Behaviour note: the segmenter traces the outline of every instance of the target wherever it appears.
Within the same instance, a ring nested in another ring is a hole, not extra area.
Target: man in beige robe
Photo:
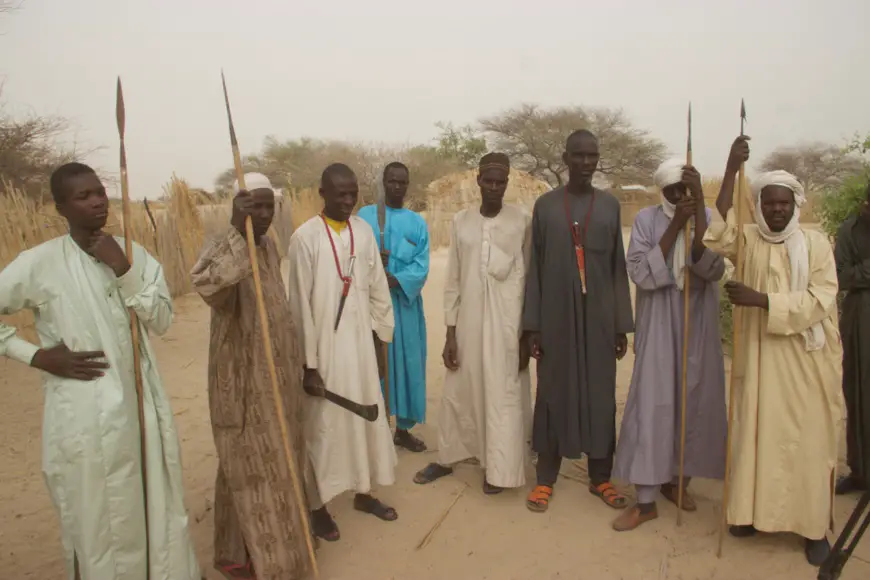
[[[264,301],[267,309],[275,365],[284,407],[282,411],[291,436],[297,474],[302,479],[305,454],[303,426],[302,360],[280,272],[280,258],[274,242],[266,235],[274,217],[275,199],[271,184],[263,174],[249,173],[244,177],[250,192],[236,190],[230,229],[207,245],[191,273],[194,287],[211,308],[208,379],[211,421],[219,463],[215,488],[215,567],[229,579],[289,580],[303,578],[310,565],[302,519],[308,509],[299,507],[286,460],[262,337],[251,263],[245,235],[245,218],[251,215]]]
[[[323,171],[320,192],[324,205],[323,213],[302,224],[292,236],[288,252],[289,272],[289,300],[303,354],[304,370],[303,387],[308,391],[324,388],[362,405],[378,405],[378,418],[372,423],[322,398],[309,398],[306,403],[305,433],[309,459],[313,464],[319,498],[313,516],[314,533],[330,542],[338,539],[338,528],[324,504],[343,492],[355,491],[354,508],[385,521],[398,519],[397,511],[371,495],[373,484],[388,486],[394,483],[397,457],[385,411],[372,332],[380,341],[391,342],[394,326],[392,301],[377,242],[368,223],[352,213],[358,199],[358,182],[352,170],[344,164],[333,164]]]
[[[793,532],[805,538],[805,554],[811,565],[821,566],[831,549],[825,536],[831,522],[838,441],[843,417],[841,382],[842,351],[837,322],[837,277],[832,247],[823,233],[800,227],[799,214],[806,197],[800,183],[785,171],[764,173],[752,184],[755,224],[744,226],[745,254],[743,283],[729,281],[725,288],[743,323],[736,371],[742,379],[735,385],[731,483],[727,513],[732,535],[740,538],[760,532]],[[726,222],[710,224],[707,246],[735,260],[738,231],[732,203],[735,176],[741,163],[749,157],[747,139],[739,137],[732,148],[717,205]]]
[[[444,304],[447,335],[442,358],[447,369],[439,419],[439,462],[430,464],[415,475],[415,483],[425,484],[452,473],[454,464],[472,458],[477,459],[484,470],[483,490],[486,495],[524,486],[529,456],[529,439],[531,423],[531,393],[528,367],[530,355],[527,341],[522,338],[521,321],[526,274],[530,255],[531,215],[520,207],[502,204],[511,167],[505,154],[491,153],[481,158],[478,176],[482,199],[480,207],[459,211],[453,221]]]

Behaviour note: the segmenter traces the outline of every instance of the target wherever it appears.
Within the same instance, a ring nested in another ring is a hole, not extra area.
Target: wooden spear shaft
[[[732,328],[733,332],[732,347],[732,358],[729,395],[726,448],[726,459],[720,527],[718,540],[717,557],[721,558],[725,533],[727,526],[727,509],[729,498],[731,469],[732,465],[732,433],[734,409],[734,398],[739,380],[743,378],[741,342],[742,326],[742,310],[733,305],[732,310]],[[738,181],[737,186],[738,194],[733,202],[737,220],[737,237],[736,258],[734,274],[736,280],[742,282],[744,278],[744,254],[745,250],[743,233],[745,197],[745,163],[741,163],[738,174]],[[740,135],[744,136],[744,125],[746,117],[745,104],[741,99],[741,126]]]
[[[681,396],[680,454],[679,461],[677,526],[682,524],[683,501],[684,495],[684,479],[686,432],[688,351],[690,336],[690,271],[688,264],[691,259],[692,238],[691,219],[685,224],[684,237],[684,245],[686,261],[686,266],[684,272],[684,282],[683,295],[684,301],[681,382],[682,387]],[[691,103],[689,103],[688,114],[688,121],[686,165],[691,166],[693,162],[692,155],[692,118]]]
[[[273,395],[286,460],[288,464],[295,496],[300,513],[309,557],[315,579],[320,577],[312,540],[309,518],[295,459],[289,436],[284,410],[283,398],[280,392],[270,336],[270,328],[263,294],[253,229],[252,220],[249,215],[245,223],[247,243],[251,263],[263,345],[269,370]],[[238,144],[234,127],[223,70],[221,74],[226,107],[232,151],[236,176],[241,190],[246,189]]]
[[[146,548],[146,579],[150,577],[150,542],[148,510],[147,462],[145,421],[144,412],[144,394],[141,364],[139,325],[138,318],[133,308],[128,308],[130,323],[133,354],[133,361],[134,379],[137,397],[138,415],[140,438],[140,455],[143,496]],[[116,90],[116,117],[120,146],[120,174],[122,198],[123,226],[125,241],[125,250],[126,256],[132,268],[134,258],[133,253],[131,227],[132,222],[130,205],[125,140],[125,108],[121,80],[118,76]]]

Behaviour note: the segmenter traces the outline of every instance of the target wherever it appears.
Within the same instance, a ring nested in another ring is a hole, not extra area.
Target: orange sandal
[[[547,511],[548,507],[549,501],[553,493],[553,488],[549,486],[537,485],[529,494],[527,497],[527,508],[532,511],[540,513]]]
[[[620,509],[624,508],[627,502],[626,498],[615,489],[611,482],[605,482],[598,485],[594,485],[590,484],[589,491],[600,498],[607,505],[615,509]]]

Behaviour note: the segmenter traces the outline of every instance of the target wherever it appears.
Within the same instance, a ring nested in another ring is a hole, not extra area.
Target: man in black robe
[[[569,170],[569,183],[541,196],[533,208],[531,261],[526,283],[523,329],[528,333],[533,354],[538,361],[538,384],[533,427],[533,449],[538,453],[537,485],[527,498],[527,507],[533,511],[546,511],[563,457],[578,459],[584,454],[588,456],[590,491],[612,508],[625,507],[626,499],[610,483],[616,436],[615,417],[616,362],[627,353],[627,333],[633,332],[633,320],[618,199],[592,186],[592,179],[599,161],[598,140],[590,131],[578,130],[568,137],[563,159]]]
[[[840,495],[867,489],[870,475],[870,183],[868,185],[865,199],[858,214],[846,220],[840,228],[836,239],[835,254],[839,288],[846,293],[843,301],[840,322],[844,354],[843,359],[843,387],[847,408],[847,462],[851,473],[837,482],[836,493]]]

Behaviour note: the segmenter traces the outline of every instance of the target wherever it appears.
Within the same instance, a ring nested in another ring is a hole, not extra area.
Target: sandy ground
[[[341,542],[323,547],[318,556],[323,579],[489,579],[493,580],[550,579],[683,579],[784,579],[795,580],[816,578],[816,571],[805,562],[800,540],[787,534],[738,541],[727,536],[723,558],[715,558],[721,484],[709,481],[692,482],[700,510],[685,515],[682,527],[676,527],[676,508],[664,500],[659,502],[660,518],[630,533],[616,534],[609,525],[617,513],[587,492],[584,462],[566,462],[549,512],[535,515],[524,507],[524,491],[511,491],[491,498],[481,494],[482,473],[473,465],[462,465],[454,476],[424,487],[411,482],[414,472],[436,457],[432,452],[418,455],[400,451],[397,486],[379,492],[401,515],[396,523],[386,523],[353,511],[349,496],[336,499],[331,507],[342,530]],[[0,482],[0,560],[4,578],[49,580],[64,578],[57,519],[40,474],[42,396],[37,373],[13,362],[0,358],[0,462],[4,465]],[[210,580],[220,579],[212,569],[212,501],[216,461],[209,421],[206,388],[208,310],[196,296],[176,300],[176,319],[168,335],[155,341],[159,364],[177,419],[183,453],[186,500],[199,559]],[[424,292],[429,332],[429,423],[417,431],[434,448],[437,444],[438,411],[443,375],[439,354],[443,345],[442,298],[446,256],[443,251],[433,253],[430,279]],[[865,538],[844,572],[843,579],[870,578],[870,538]],[[631,354],[619,366],[617,398],[621,415],[633,365]],[[416,547],[459,493],[463,494],[427,546],[417,551]],[[842,525],[856,503],[856,498],[836,498],[837,525]]]

